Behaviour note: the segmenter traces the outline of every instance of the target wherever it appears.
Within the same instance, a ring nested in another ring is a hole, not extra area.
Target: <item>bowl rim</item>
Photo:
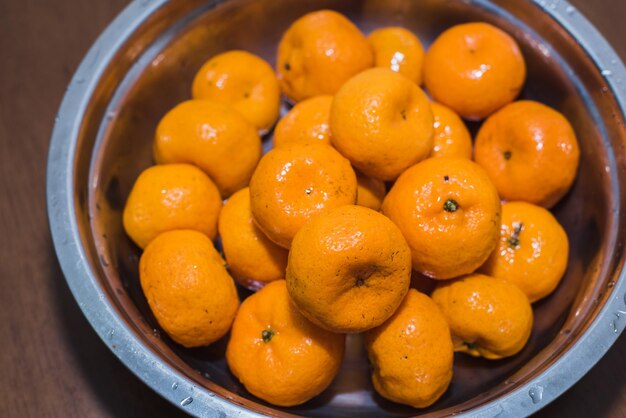
[[[127,326],[108,299],[103,288],[99,286],[95,271],[91,268],[86,254],[80,244],[81,238],[76,218],[74,188],[74,160],[81,123],[90,98],[100,78],[116,52],[131,36],[134,30],[169,0],[134,0],[110,24],[91,47],[75,73],[66,91],[55,121],[48,152],[46,196],[49,223],[56,254],[68,285],[82,312],[98,335],[120,361],[139,378],[161,396],[186,412],[195,416],[233,416],[258,417],[262,415],[219,397],[205,388],[201,388],[151,351]],[[527,416],[545,406],[568,389],[593,367],[615,342],[626,326],[626,321],[619,319],[626,314],[626,271],[622,269],[609,298],[577,342],[531,381],[519,386],[497,400],[492,401],[461,415],[478,417],[507,416]],[[566,0],[547,4],[545,0],[533,0],[532,4],[539,7],[573,36],[601,72],[619,107],[623,116],[626,112],[626,68],[611,46],[585,17]],[[211,0],[217,4],[223,0]]]

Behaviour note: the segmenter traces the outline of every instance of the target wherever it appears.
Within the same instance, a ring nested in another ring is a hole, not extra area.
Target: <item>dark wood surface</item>
[[[48,229],[45,201],[45,170],[48,142],[55,115],[66,86],[82,57],[96,37],[126,4],[126,0],[0,0],[0,343],[0,417],[175,417],[184,414],[154,393],[122,365],[92,331],[69,292],[55,257]],[[565,394],[537,415],[543,417],[626,417],[626,337],[623,336],[593,370]],[[597,26],[622,57],[626,60],[626,0],[573,0],[574,4]]]

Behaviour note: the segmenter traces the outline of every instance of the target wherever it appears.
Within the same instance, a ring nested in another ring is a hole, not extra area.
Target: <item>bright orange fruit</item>
[[[258,226],[272,241],[285,248],[290,248],[292,239],[299,229],[310,219],[329,209],[356,202],[357,188],[356,176],[349,162],[331,146],[321,143],[308,143],[304,142],[286,145],[272,150],[263,156],[250,182],[251,211]]]
[[[574,181],[578,167],[580,151],[575,134],[568,120],[559,112],[538,102],[530,101],[517,101],[506,106],[487,119],[478,132],[475,143],[475,160],[486,170],[503,199],[514,201],[519,200],[525,201],[549,208],[553,206],[567,193]]]
[[[220,214],[218,224],[224,255],[228,264],[228,269],[238,282],[251,289],[258,289],[268,282],[285,278],[288,251],[277,245],[267,238],[263,232],[254,223],[250,207],[250,197],[249,188],[244,188],[231,196],[224,205]]]
[[[534,302],[547,296],[557,287],[567,267],[569,248],[568,239],[565,231],[553,215],[547,209],[525,202],[509,202],[503,204],[501,233],[499,245],[479,271],[488,275],[501,278],[515,284],[526,294],[530,301]]]
[[[243,302],[233,324],[226,352],[226,358],[229,368],[250,393],[272,404],[282,406],[292,406],[301,404],[322,392],[331,382],[339,370],[343,356],[345,341],[344,335],[336,334],[321,329],[304,318],[293,305],[288,295],[284,280],[279,280],[269,284]]]
[[[302,227],[293,240],[287,267],[287,285],[289,293],[299,310],[313,322],[333,332],[360,332],[379,325],[390,317],[400,304],[409,288],[411,269],[410,251],[399,229],[387,218],[378,212],[360,206],[348,205],[331,210],[312,219]]]
[[[319,95],[334,95],[342,84],[354,75],[374,65],[374,58],[372,48],[364,36],[354,24],[341,14],[330,10],[321,10],[306,14],[294,22],[283,35],[278,47],[277,65],[279,81],[283,92],[295,102]]]
[[[533,312],[528,298],[517,286],[504,280],[479,274],[473,274],[454,280],[441,282],[432,294],[432,298],[440,307],[450,326],[456,351],[464,352],[477,357],[481,356],[490,359],[498,359],[513,356],[523,349],[531,335],[533,320]]]
[[[261,133],[267,132],[278,118],[280,107],[280,90],[277,78],[271,66],[261,58],[248,52],[239,50],[232,50],[216,55],[205,63],[195,76],[192,87],[192,95],[194,99],[210,99],[231,106],[238,111],[253,125],[259,129]]]
[[[216,186],[206,174],[196,167],[188,164],[165,164],[150,167],[143,171],[136,180],[129,195],[123,211],[123,223],[125,231],[138,246],[143,248],[160,233],[170,230],[183,229],[193,229],[203,233],[212,240],[216,237],[218,216],[223,203]]]
[[[388,68],[403,75],[418,85],[421,85],[424,56],[424,49],[419,39],[410,31],[401,27],[386,27],[375,30],[368,36],[368,40],[373,47],[376,66]]]
[[[142,290],[155,317],[160,325],[174,341],[186,347],[196,347],[211,344],[225,335],[230,328],[239,304],[239,300],[234,282],[225,269],[224,262],[215,249],[212,242],[202,233],[191,230],[176,230],[162,233],[151,241],[140,258],[139,273]]]
[[[463,117],[469,119],[482,119],[513,100],[518,96],[524,84],[526,76],[526,67],[524,58],[516,41],[507,33],[488,23],[474,22],[454,26],[446,30],[435,40],[426,54],[424,64],[424,84],[434,100],[448,106]]]
[[[227,197],[236,191],[246,186],[261,156],[261,140],[254,126],[247,122],[241,114],[227,105],[208,100],[190,100],[180,104],[166,114],[158,125],[154,145],[154,155],[157,163],[189,163],[198,166],[214,181],[223,197]]]
[[[382,325],[367,332],[365,341],[370,361],[373,367],[372,379],[375,390],[386,399],[418,408],[428,407],[443,395],[451,382],[453,371],[453,346],[449,327],[445,318],[438,306],[427,296],[411,289],[393,316]]]
[[[368,176],[384,180],[395,180],[404,170],[427,157],[432,150],[434,129],[432,111],[428,99],[422,90],[406,78],[388,69],[382,68],[374,68],[360,73],[346,82],[336,94],[331,108],[330,125],[332,134],[331,142],[355,167]]]
[[[381,211],[392,220],[400,228],[412,251],[413,268],[433,278],[440,279],[448,279],[473,272],[484,263],[498,243],[499,235],[501,206],[497,192],[484,170],[470,160],[463,158],[430,158],[410,168],[400,176],[385,198]]]

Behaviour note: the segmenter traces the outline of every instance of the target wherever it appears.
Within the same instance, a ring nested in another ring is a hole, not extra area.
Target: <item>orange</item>
[[[366,176],[355,170],[357,177],[357,205],[363,206],[377,211],[379,211],[386,193],[386,188],[385,183],[381,180]]]
[[[224,262],[213,246],[212,242],[202,233],[191,230],[177,230],[162,233],[149,243],[140,259],[139,274],[142,289],[152,312],[160,325],[174,341],[186,347],[204,346],[215,342],[227,333],[235,316],[239,303],[238,297],[234,282],[225,269]]]
[[[456,25],[446,30],[435,40],[426,54],[424,62],[424,82],[433,99],[450,107],[464,118],[471,119],[482,119],[516,98],[524,85],[526,74],[526,65],[519,47],[515,40],[505,32],[487,23],[478,22]]]
[[[375,66],[388,68],[406,77],[418,85],[420,85],[422,80],[422,70],[424,58],[424,50],[420,41],[413,33],[406,29],[399,27],[388,27],[375,30],[367,37],[374,50],[375,62]]]
[[[564,274],[567,266],[569,248],[568,239],[565,231],[553,215],[547,209],[525,202],[509,202],[502,205],[502,221],[500,241],[498,246],[480,270],[488,275],[501,278],[515,284],[526,294],[530,301],[534,302],[547,296],[556,288]]]
[[[229,368],[250,393],[272,404],[282,406],[292,406],[301,404],[322,392],[331,382],[339,370],[343,358],[345,339],[343,335],[331,333],[320,328],[310,322],[299,313],[290,300],[284,280],[279,280],[269,284],[243,302],[234,321],[226,352],[226,358]]]
[[[330,118],[331,142],[352,164],[366,175],[383,180],[394,180],[407,168],[427,157],[433,146],[433,117],[429,101],[421,89],[404,77],[388,69],[376,68],[362,72],[345,83],[337,93],[333,101]]]
[[[218,216],[222,205],[222,201],[217,186],[199,169],[189,164],[168,164],[148,168],[142,172],[136,180],[127,199],[123,214],[123,223],[125,231],[139,247],[144,248],[154,238],[162,232],[177,229],[193,229],[203,233],[212,240],[216,237]]]
[[[250,199],[249,188],[244,188],[231,196],[224,205],[219,218],[219,230],[225,258],[228,264],[228,270],[238,282],[251,289],[258,289],[268,282],[284,278],[287,262],[287,251],[283,248],[278,246],[268,239],[254,223],[250,208]]]
[[[339,13],[329,10],[321,10],[304,15],[293,23],[282,36],[278,48],[277,64],[278,76],[282,90],[289,98],[296,102],[318,95],[335,94],[341,85],[351,77],[367,68],[373,67],[374,61],[373,51],[367,40],[355,25]]]
[[[321,96],[316,96],[298,103],[278,122],[274,131],[274,147],[278,147],[285,144],[294,142],[319,141],[330,145],[329,114],[333,96],[325,95]]]
[[[277,119],[280,111],[280,90],[277,78],[271,66],[261,58],[248,52],[239,50],[232,50],[216,55],[205,63],[200,69],[193,80],[192,95],[193,99],[208,99],[231,106],[242,114],[246,120],[259,129],[262,133],[267,132]]]
[[[508,105],[487,119],[478,132],[475,143],[475,160],[486,170],[496,186],[502,198],[508,200],[522,200],[549,208],[555,205],[569,190],[575,178],[578,166],[580,152],[575,134],[569,122],[561,113],[540,103],[532,101],[519,101]]]
[[[524,347],[531,333],[533,321],[533,311],[527,297],[517,286],[504,280],[479,274],[474,274],[453,281],[441,282],[432,294],[433,300],[438,304],[448,321],[452,332],[455,349],[477,357],[481,356],[490,359],[499,359],[515,355]]]
[[[418,408],[424,408],[430,406],[446,391],[451,381],[453,373],[453,346],[449,327],[444,316],[436,304],[427,296],[411,288],[400,306],[391,318],[382,325],[367,332],[365,342],[369,357],[373,368],[372,379],[375,390],[386,399]]]
[[[500,201],[496,190],[486,173],[475,162],[462,158],[431,158],[412,167],[402,174],[386,196],[381,210],[400,228],[412,251],[413,268],[430,277],[438,279],[448,279],[475,271],[489,256],[498,244],[500,224]]]
[[[357,188],[356,176],[348,161],[330,146],[322,143],[295,143],[270,150],[261,160],[250,182],[251,211],[257,225],[272,241],[285,248],[289,248],[296,233],[309,219],[329,209],[348,204],[354,204],[356,200]]]
[[[472,158],[472,140],[469,131],[460,117],[451,109],[439,103],[432,102],[431,107],[434,118],[434,144],[430,156],[433,157],[460,157],[470,159]]]
[[[223,197],[227,197],[234,192],[246,186],[261,155],[261,141],[254,126],[249,123],[236,111],[229,106],[208,100],[192,100],[181,103],[165,115],[158,125],[154,145],[154,155],[157,163],[189,163],[200,167],[214,181]]]
[[[333,332],[350,333],[361,332],[381,324],[393,314],[408,291],[411,272],[411,262],[410,251],[399,229],[387,218],[378,212],[359,206],[350,205],[337,208],[310,220],[295,236],[289,256],[287,271],[287,286],[289,293],[300,312],[313,322]]]

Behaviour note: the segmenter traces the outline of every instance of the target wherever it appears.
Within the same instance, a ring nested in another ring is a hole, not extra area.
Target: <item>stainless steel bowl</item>
[[[135,374],[166,399],[197,416],[255,416],[259,414],[323,416],[404,416],[424,413],[428,416],[446,416],[462,413],[479,417],[529,415],[557,397],[592,367],[622,332],[626,324],[626,280],[622,271],[624,261],[626,178],[624,111],[626,100],[626,69],[599,33],[567,1],[477,0],[252,1],[144,0],[133,2],[98,39],[75,74],[60,109],[49,152],[48,175],[48,209],[55,247],[68,283],[80,307],[104,342]],[[224,359],[224,340],[208,348],[185,350],[160,333],[139,288],[137,273],[138,252],[122,231],[121,210],[132,183],[140,171],[151,164],[151,143],[157,122],[168,109],[189,97],[192,76],[204,61],[220,51],[235,48],[247,49],[273,62],[277,43],[289,23],[307,11],[331,7],[345,13],[366,32],[380,25],[399,24],[414,30],[426,44],[445,28],[456,23],[479,20],[491,22],[511,33],[520,43],[528,63],[528,80],[522,97],[537,99],[562,111],[573,124],[581,144],[581,161],[578,178],[571,192],[554,210],[568,232],[571,246],[570,266],[561,285],[551,297],[535,305],[536,321],[530,343],[519,355],[507,360],[491,362],[458,355],[455,359],[455,379],[447,393],[430,409],[419,411],[385,401],[374,393],[369,382],[369,369],[359,336],[350,336],[342,373],[325,393],[304,405],[292,408],[275,408],[248,394],[229,372]]]

